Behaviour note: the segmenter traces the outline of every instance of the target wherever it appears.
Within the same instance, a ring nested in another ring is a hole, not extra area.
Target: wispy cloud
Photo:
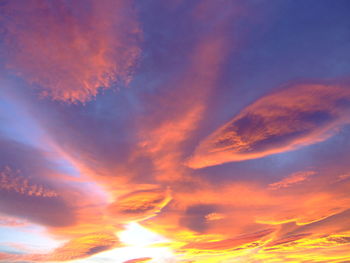
[[[314,175],[316,173],[313,171],[300,171],[302,172],[297,172],[290,175],[280,181],[271,184],[268,186],[272,189],[276,189],[288,187],[302,182],[308,180],[310,176]]]

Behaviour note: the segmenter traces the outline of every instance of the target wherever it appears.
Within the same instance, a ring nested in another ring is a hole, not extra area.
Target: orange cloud
[[[313,171],[300,171],[302,172],[297,172],[290,175],[278,182],[270,184],[269,186],[271,189],[275,189],[288,187],[295,184],[308,180],[309,177],[315,174],[315,172]]]
[[[7,260],[11,262],[21,262],[25,261],[36,262],[48,262],[67,261],[89,257],[100,252],[110,249],[118,244],[118,240],[113,234],[107,233],[95,233],[89,235],[80,237],[69,241],[62,246],[49,253],[45,254],[27,254],[21,255],[6,253],[0,254],[0,260]]]
[[[39,256],[41,255],[35,256],[36,255],[31,256],[32,260],[43,261],[64,261],[76,259],[81,258],[88,257],[97,253],[110,249],[118,244],[118,241],[114,234],[108,233],[96,233],[77,238],[70,241],[61,247],[60,247],[54,251],[49,255]]]
[[[189,244],[183,247],[183,248],[187,249],[208,250],[216,250],[216,251],[232,249],[236,247],[251,243],[255,241],[257,241],[270,234],[274,232],[274,230],[272,229],[268,229],[261,231],[251,234],[244,235],[229,239],[217,241],[208,242],[194,243]]]
[[[263,185],[237,182],[230,184],[214,186],[201,181],[174,189],[171,202],[158,216],[143,222],[145,226],[173,241],[172,245],[179,254],[194,257],[195,262],[204,262],[206,258],[211,262],[218,262],[217,259],[210,261],[208,257],[208,253],[214,257],[228,256],[226,251],[237,251],[237,255],[230,258],[239,258],[238,253],[249,254],[251,249],[266,250],[265,254],[275,253],[271,249],[277,250],[281,247],[293,246],[295,241],[310,242],[318,235],[339,234],[349,228],[345,215],[336,221],[332,218],[349,208],[348,187],[335,191],[327,186],[334,181],[334,177],[321,174],[317,176],[312,176],[313,172],[309,171],[303,171],[292,174],[308,174],[305,181],[292,180],[275,189]],[[195,255],[203,254],[203,261],[200,261]],[[249,262],[244,259],[240,260],[236,262]]]
[[[216,32],[204,37],[198,42],[190,59],[189,65],[185,72],[176,79],[182,79],[175,88],[176,92],[172,90],[159,100],[160,106],[165,111],[154,113],[157,117],[156,124],[152,123],[152,127],[142,127],[140,132],[142,141],[139,145],[140,149],[137,154],[149,157],[152,161],[156,170],[156,178],[162,182],[171,182],[183,177],[184,169],[189,169],[182,164],[182,148],[198,126],[206,109],[206,103],[210,94],[218,81],[220,74],[220,68],[224,60],[227,50],[228,43],[222,37],[218,37],[221,33],[223,25],[221,23],[217,28]],[[163,85],[174,85],[171,83],[166,83]],[[164,118],[159,118],[159,114]],[[192,90],[196,90],[195,94]]]
[[[23,1],[8,1],[4,3],[3,12],[8,19],[4,22],[4,26],[6,34],[5,43],[7,54],[5,58],[7,67],[31,83],[39,86],[42,90],[41,95],[50,96],[55,100],[60,100],[74,102],[79,101],[84,102],[96,95],[101,87],[107,88],[117,81],[128,83],[136,60],[140,52],[137,42],[140,32],[131,1],[116,1],[110,0],[102,1],[92,0],[81,2],[68,2],[60,1],[50,2],[39,0],[28,0],[24,6]]]
[[[162,189],[152,189],[148,190],[141,190],[132,192],[120,197],[113,203],[108,207],[109,211],[112,216],[118,218],[118,222],[127,222],[137,220],[143,220],[153,216],[160,212],[163,207],[166,206],[171,199],[169,191]]]
[[[304,233],[306,234],[300,234],[296,235],[288,236],[284,238],[276,240],[267,244],[266,247],[270,247],[277,246],[283,244],[287,244],[294,241],[302,239],[310,235],[309,233]]]
[[[338,127],[350,121],[348,111],[350,103],[350,91],[342,87],[317,84],[306,84],[304,85],[295,85],[270,95],[265,96],[244,109],[234,118],[203,141],[197,148],[194,154],[187,163],[191,168],[200,168],[230,162],[259,158],[273,154],[293,150],[308,145],[325,140],[334,134]]]

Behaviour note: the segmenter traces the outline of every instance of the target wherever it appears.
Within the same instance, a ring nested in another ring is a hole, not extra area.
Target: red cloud
[[[74,101],[86,101],[97,94],[99,87],[110,87],[115,81],[129,82],[132,68],[139,53],[137,41],[140,32],[131,1],[115,1],[111,0],[101,1],[96,0],[67,2],[61,1],[28,0],[24,5],[22,1],[14,1],[5,2],[3,14],[7,18],[3,21],[6,36],[4,40],[7,53],[6,60],[6,66],[29,82],[38,85],[42,90],[41,94],[51,96],[54,100]]]

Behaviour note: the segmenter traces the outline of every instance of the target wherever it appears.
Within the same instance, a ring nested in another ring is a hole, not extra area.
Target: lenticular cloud
[[[350,92],[347,88],[326,85],[312,84],[305,85],[296,85],[270,95],[265,96],[244,109],[234,118],[203,141],[195,151],[194,156],[190,158],[188,165],[193,168],[198,168],[236,161],[249,160],[287,151],[324,140],[333,135],[337,128],[350,121],[348,116],[350,104]]]

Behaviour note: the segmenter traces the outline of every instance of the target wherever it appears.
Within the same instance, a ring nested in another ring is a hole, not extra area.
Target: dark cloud
[[[199,204],[197,205],[189,206],[186,210],[183,216],[181,217],[180,222],[181,224],[191,230],[198,232],[204,232],[208,229],[210,225],[209,225],[207,220],[207,216],[216,212],[217,212],[218,209],[216,205],[204,204]]]

